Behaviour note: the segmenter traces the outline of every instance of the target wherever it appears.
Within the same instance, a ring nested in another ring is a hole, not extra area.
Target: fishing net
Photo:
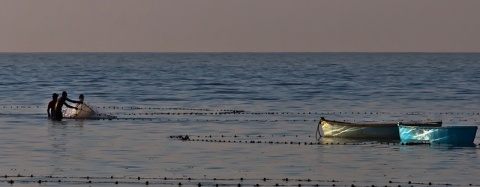
[[[66,118],[77,119],[109,119],[116,118],[116,116],[111,115],[103,114],[93,109],[94,107],[89,106],[88,104],[84,102],[85,103],[79,104],[78,104],[74,107],[78,108],[77,110],[75,109],[69,108],[65,109],[64,113],[64,117]]]

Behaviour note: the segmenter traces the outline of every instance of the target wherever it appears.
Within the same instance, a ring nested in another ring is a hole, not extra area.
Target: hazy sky
[[[0,0],[0,52],[183,52],[480,52],[480,0]]]

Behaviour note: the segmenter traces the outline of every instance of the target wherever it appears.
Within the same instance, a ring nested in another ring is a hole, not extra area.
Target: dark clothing
[[[52,119],[57,121],[61,121],[63,119],[63,115],[61,110],[55,110],[53,114],[53,118]]]

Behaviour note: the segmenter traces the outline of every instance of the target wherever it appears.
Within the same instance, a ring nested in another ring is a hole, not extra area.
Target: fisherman
[[[83,106],[84,102],[83,104],[84,99],[84,95],[82,94],[80,94],[78,100],[79,98],[79,102],[81,102],[76,105],[77,109],[78,111],[78,109],[82,110]]]
[[[94,119],[98,117],[95,111],[89,106],[84,102],[84,98],[85,98],[83,94],[80,94],[79,97],[79,102],[81,103],[76,104],[77,111],[73,113],[72,112],[70,116],[68,116],[74,119]]]
[[[55,114],[54,114],[56,122],[57,121],[61,121],[63,118],[62,109],[63,105],[64,105],[70,108],[74,108],[76,111],[79,108],[71,106],[66,103],[66,101],[68,101],[74,103],[83,103],[83,101],[76,101],[72,100],[67,97],[67,92],[63,90],[62,95],[57,101],[55,107]]]
[[[81,94],[79,96],[79,100],[80,104],[79,102],[75,107],[77,107],[77,110],[83,110],[85,106],[86,107],[90,108],[84,103],[84,96],[85,95]],[[77,114],[78,116],[78,111]]]
[[[79,97],[79,101],[83,103],[84,99],[84,95],[82,94],[80,94]]]
[[[57,92],[52,94],[52,99],[48,104],[47,110],[48,118],[53,120],[54,119],[55,119],[54,115],[54,111],[58,96]]]

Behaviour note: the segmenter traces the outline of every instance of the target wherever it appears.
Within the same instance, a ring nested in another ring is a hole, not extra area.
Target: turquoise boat
[[[437,127],[415,126],[406,125],[399,121],[398,125],[400,138],[402,143],[409,144],[441,144],[464,145],[469,145],[473,144],[476,134],[478,127],[476,126],[455,126]]]

